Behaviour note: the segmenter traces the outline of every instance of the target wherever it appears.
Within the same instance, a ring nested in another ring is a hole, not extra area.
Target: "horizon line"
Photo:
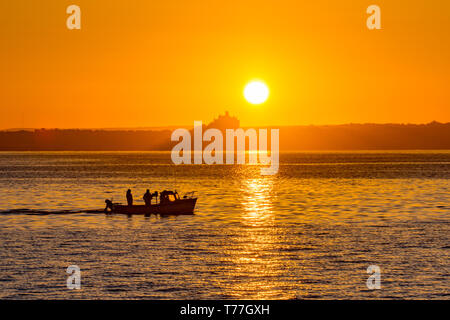
[[[4,128],[0,129],[0,132],[23,131],[50,130],[92,130],[115,131],[128,131],[132,130],[137,131],[148,131],[155,130],[160,131],[178,128],[193,128],[193,125],[165,125],[161,126],[147,126],[125,127],[127,126],[119,127],[28,127]],[[242,126],[239,128],[260,128],[264,127],[271,128],[278,127],[276,128],[291,127],[317,127],[334,126],[357,125],[420,125],[441,124],[443,125],[450,124],[450,122],[441,122],[434,120],[426,123],[396,122],[352,122],[337,124],[299,124],[277,125],[248,126]]]

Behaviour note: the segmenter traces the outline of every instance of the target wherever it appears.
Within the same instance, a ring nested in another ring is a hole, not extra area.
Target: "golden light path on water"
[[[252,178],[244,178],[241,182],[241,195],[242,213],[241,220],[244,227],[244,231],[229,241],[237,243],[241,250],[232,250],[230,253],[232,262],[235,267],[233,270],[229,270],[229,275],[235,274],[248,275],[247,281],[243,283],[239,282],[235,283],[228,289],[230,295],[241,296],[250,295],[256,299],[268,299],[287,295],[281,288],[277,287],[275,279],[284,272],[283,265],[276,255],[264,255],[263,252],[269,252],[277,250],[278,246],[278,235],[275,225],[273,208],[272,208],[275,195],[273,191],[274,181],[273,176],[260,176],[259,174]]]

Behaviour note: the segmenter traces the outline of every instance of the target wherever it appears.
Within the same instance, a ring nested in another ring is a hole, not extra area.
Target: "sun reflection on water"
[[[233,236],[230,242],[234,244],[232,249],[228,251],[231,268],[227,272],[227,278],[233,280],[225,285],[227,294],[233,298],[248,297],[256,299],[289,298],[279,281],[281,275],[285,273],[285,267],[281,256],[276,254],[263,254],[268,252],[275,253],[280,250],[280,242],[283,237],[276,226],[272,204],[276,196],[273,189],[274,185],[274,177],[267,176],[245,177],[241,181],[241,199],[242,211],[241,222],[243,226],[240,233]]]
[[[241,201],[244,210],[243,211],[242,216],[244,223],[253,226],[264,225],[270,222],[273,218],[273,214],[272,205],[274,196],[273,185],[273,177],[262,177],[246,179],[243,180],[241,189],[241,193],[243,197]]]

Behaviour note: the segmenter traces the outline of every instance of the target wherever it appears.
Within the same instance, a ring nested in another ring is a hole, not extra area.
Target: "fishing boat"
[[[105,213],[109,214],[113,213],[117,214],[136,215],[149,215],[153,214],[168,215],[187,215],[194,214],[194,211],[197,199],[194,195],[194,192],[190,192],[186,194],[181,198],[176,191],[166,191],[166,190],[160,193],[160,199],[157,203],[146,205],[125,205],[118,203],[113,203],[113,201],[108,199],[105,200],[106,206]]]

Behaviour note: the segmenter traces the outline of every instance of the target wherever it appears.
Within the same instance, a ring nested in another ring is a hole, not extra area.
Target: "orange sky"
[[[64,0],[30,1],[16,0],[0,2],[0,66],[2,75],[0,86],[0,128],[31,127],[122,127],[192,125],[194,120],[210,121],[225,110],[239,117],[243,126],[383,122],[421,123],[433,121],[450,122],[450,1],[397,0],[393,1],[371,0],[302,1],[298,0],[166,0],[162,1]],[[242,95],[243,86],[254,78],[261,78],[270,86],[271,96],[265,104],[258,106],[247,104]],[[369,31],[366,27],[366,7],[377,3],[381,8],[382,30]],[[82,30],[66,29],[66,7],[71,4],[80,5],[82,12]]]

